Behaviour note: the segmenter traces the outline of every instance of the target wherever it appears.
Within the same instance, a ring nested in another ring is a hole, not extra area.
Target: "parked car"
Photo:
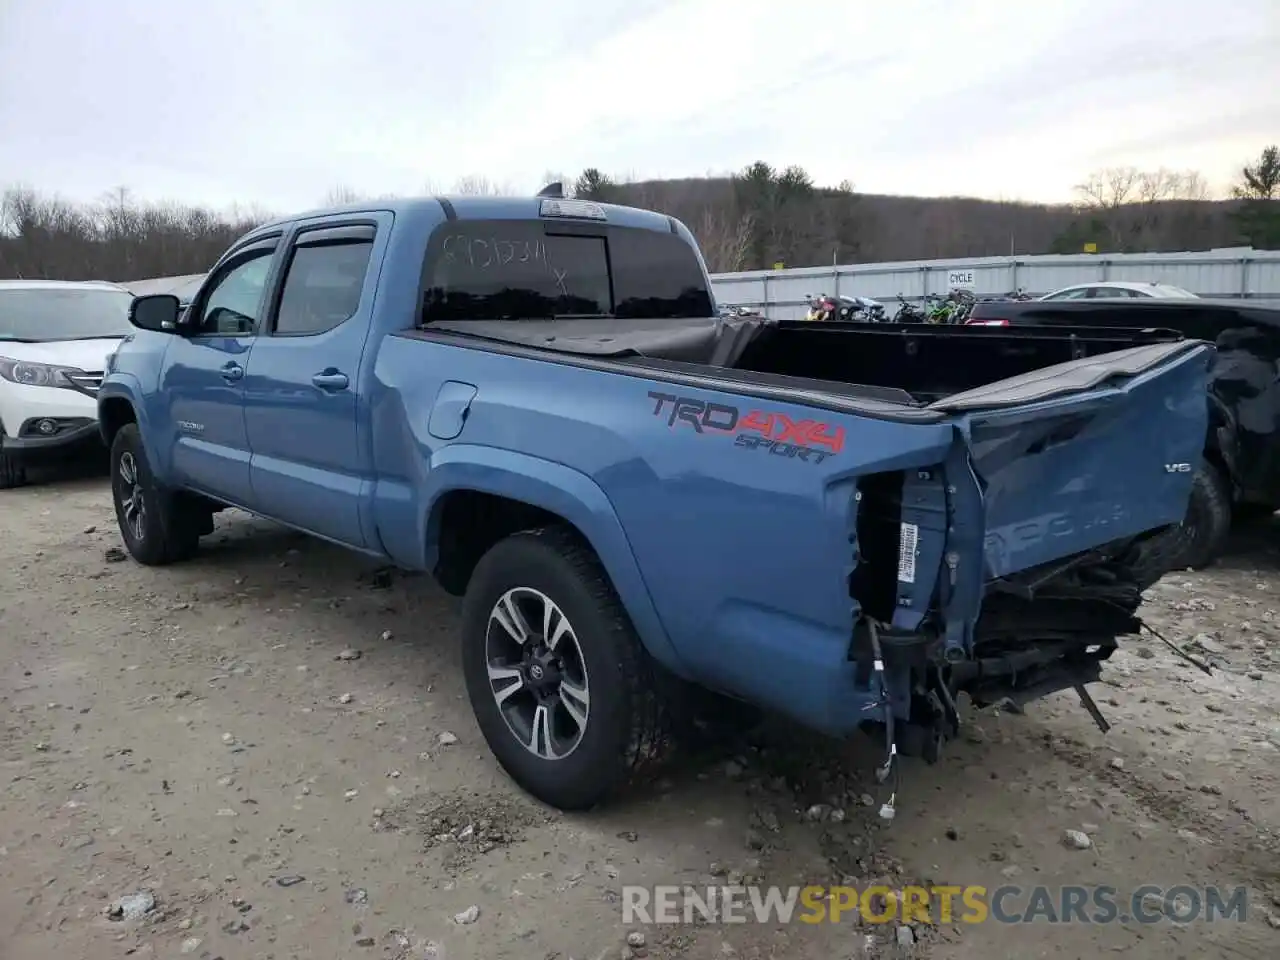
[[[884,777],[894,776],[899,751],[932,757],[959,726],[958,694],[981,706],[1074,688],[1082,698],[1121,636],[1134,632],[1143,590],[1165,571],[1160,534],[1183,517],[1207,422],[1203,393],[1212,347],[1169,336],[1088,335],[954,328],[912,335],[904,327],[717,317],[703,260],[687,227],[664,214],[559,197],[400,199],[279,220],[254,229],[224,253],[184,315],[174,295],[138,297],[130,315],[139,332],[113,355],[98,401],[104,439],[111,445],[112,494],[124,546],[137,562],[159,566],[193,556],[216,511],[231,504],[401,567],[432,571],[444,589],[463,598],[460,634],[466,688],[481,731],[500,764],[531,794],[565,810],[593,806],[664,756],[665,734],[690,690],[781,712],[831,735],[867,728],[885,737]]]
[[[97,423],[96,393],[109,355],[133,329],[128,319],[132,295],[121,286],[100,282],[15,281],[0,281],[0,488],[10,488],[26,483],[28,467],[35,463],[63,460],[103,451]]]
[[[1145,298],[1128,300],[1081,300],[1052,302],[978,302],[969,320],[970,325],[1052,327],[1076,325],[1106,328],[1156,327],[1175,330],[1190,338],[1216,344],[1208,391],[1209,425],[1184,528],[1187,535],[1179,566],[1204,567],[1223,552],[1234,518],[1266,516],[1280,508],[1280,389],[1275,372],[1280,362],[1280,310],[1273,304],[1234,300]]]
[[[1042,301],[1066,301],[1082,299],[1118,299],[1141,298],[1176,299],[1198,299],[1197,295],[1178,286],[1154,282],[1108,281],[1079,284],[1065,287],[1039,298]]]
[[[170,292],[178,298],[181,309],[185,310],[189,306],[192,299],[202,286],[205,278],[202,276],[188,280],[184,282]]]

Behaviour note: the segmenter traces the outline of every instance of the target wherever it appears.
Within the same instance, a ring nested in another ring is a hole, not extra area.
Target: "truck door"
[[[337,221],[331,219],[301,226],[288,240],[277,307],[258,341],[244,382],[253,492],[263,514],[358,549],[369,544],[361,523],[361,509],[370,485],[368,439],[360,435],[358,415],[362,399],[357,389],[378,272],[368,266],[381,260],[391,215],[380,212]]]
[[[231,252],[215,269],[184,316],[185,336],[175,337],[166,354],[161,394],[169,400],[168,420],[172,428],[170,458],[173,475],[182,484],[234,504],[252,509],[254,505],[250,480],[250,459],[244,409],[244,377],[249,354],[259,333],[270,273],[280,241],[278,235]]]

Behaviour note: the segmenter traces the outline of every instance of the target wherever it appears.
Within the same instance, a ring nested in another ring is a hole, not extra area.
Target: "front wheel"
[[[641,768],[660,758],[665,746],[665,706],[656,684],[656,671],[595,554],[575,534],[559,527],[516,534],[494,546],[478,563],[465,595],[461,633],[464,677],[474,714],[491,751],[507,773],[535,798],[563,810],[585,810],[609,798]]]
[[[112,492],[119,529],[128,552],[139,563],[152,566],[168,564],[189,558],[196,552],[201,531],[201,517],[195,507],[157,484],[149,466],[136,424],[126,424],[116,435],[112,443],[110,468]]]
[[[3,448],[3,440],[6,435],[2,424],[0,426],[0,489],[11,489],[25,485],[28,479],[24,464],[11,452],[6,452]]]
[[[21,462],[13,454],[0,450],[0,489],[10,489],[22,486],[27,482],[26,470]]]

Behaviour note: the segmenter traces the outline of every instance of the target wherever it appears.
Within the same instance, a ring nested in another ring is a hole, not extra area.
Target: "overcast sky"
[[[222,205],[255,203],[279,212],[315,206],[337,185],[368,193],[422,193],[473,175],[531,192],[547,170],[576,173],[588,165],[631,177],[689,176],[737,169],[755,160],[804,166],[820,184],[848,179],[865,192],[1063,201],[1091,169],[1114,165],[1199,169],[1220,189],[1280,131],[1280,0],[784,0],[0,0],[0,186],[20,182],[84,200],[123,184],[144,197]]]

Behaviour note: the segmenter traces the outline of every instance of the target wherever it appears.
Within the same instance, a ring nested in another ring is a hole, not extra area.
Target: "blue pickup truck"
[[[173,295],[140,296],[131,308],[135,332],[114,353],[98,396],[120,534],[136,562],[159,566],[192,557],[218,510],[235,506],[404,568],[428,571],[462,602],[461,640],[466,687],[479,725],[498,762],[530,793],[564,810],[594,806],[662,754],[682,690],[783,713],[831,736],[866,728],[885,738],[885,776],[899,753],[932,757],[958,727],[958,694],[982,705],[1074,688],[1082,696],[1121,636],[1135,632],[1141,593],[1163,573],[1161,540],[1183,517],[1206,426],[1206,371],[1213,348],[1195,341],[1116,333],[789,323],[718,315],[702,256],[685,225],[660,213],[564,198],[553,191],[528,198],[424,198],[345,207],[258,226],[224,253],[185,309]]]

